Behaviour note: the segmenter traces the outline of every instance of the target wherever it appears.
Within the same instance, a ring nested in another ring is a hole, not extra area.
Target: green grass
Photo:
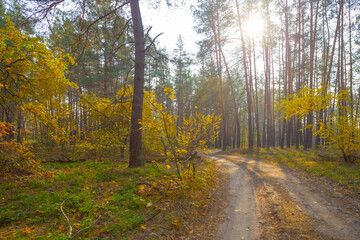
[[[89,162],[77,163],[46,163],[43,167],[53,173],[53,177],[46,179],[34,179],[26,181],[10,182],[3,181],[0,185],[1,200],[0,209],[0,235],[10,239],[67,239],[69,226],[60,209],[61,204],[66,215],[71,221],[73,228],[73,234],[80,230],[91,226],[91,231],[83,230],[80,237],[92,237],[100,232],[105,238],[125,238],[134,229],[141,225],[147,212],[146,206],[151,200],[137,194],[139,187],[135,182],[144,181],[158,179],[164,176],[152,166],[148,166],[144,169],[126,169],[126,163],[119,164],[108,160],[100,163]]]
[[[139,182],[155,183],[159,184],[158,188],[170,183],[175,170],[171,163],[148,164],[145,168],[139,168],[129,169],[126,162],[117,162],[109,160],[104,160],[100,162],[89,161],[72,163],[46,163],[41,166],[52,175],[47,178],[33,178],[18,180],[0,179],[0,239],[51,239],[69,239],[69,225],[61,211],[61,207],[71,223],[73,235],[80,231],[77,239],[126,239],[140,232],[145,220],[159,208],[164,207],[163,215],[155,221],[153,231],[170,231],[174,228],[173,219],[188,218],[190,214],[197,212],[190,208],[180,210],[175,206],[200,206],[206,197],[207,182],[212,181],[210,175],[202,174],[204,169],[199,168],[201,175],[191,185],[191,189],[180,189],[175,193],[171,192],[162,196],[158,191],[154,191],[150,194],[140,194]],[[213,176],[215,172],[210,165],[210,171]],[[174,206],[167,209],[166,206]]]
[[[356,190],[360,190],[360,162],[348,163],[343,161],[340,154],[333,150],[323,149],[312,149],[308,151],[302,150],[301,149],[297,150],[292,148],[288,149],[289,148],[280,149],[282,148],[271,148],[269,149],[259,149],[255,151],[247,153],[246,154],[253,157],[274,163],[281,163],[293,168],[300,169],[316,176],[326,177]]]

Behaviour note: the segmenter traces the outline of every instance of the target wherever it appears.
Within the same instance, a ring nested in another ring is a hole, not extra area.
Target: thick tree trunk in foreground
[[[144,83],[145,55],[145,43],[143,27],[139,5],[139,0],[130,0],[131,13],[132,17],[134,33],[135,47],[135,64],[134,85],[133,102],[132,107],[131,120],[130,143],[130,154],[129,167],[131,168],[144,166],[144,162],[142,158],[142,135],[141,126],[143,107]]]

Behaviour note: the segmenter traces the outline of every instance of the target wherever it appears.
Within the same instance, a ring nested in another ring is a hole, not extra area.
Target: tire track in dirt
[[[238,165],[224,159],[220,159],[215,157],[206,156],[221,163],[228,168],[229,178],[230,176],[229,193],[230,195],[229,204],[225,211],[228,219],[223,223],[220,226],[216,239],[256,239],[258,235],[257,217],[255,203],[255,196],[253,191],[254,187],[252,185],[252,178],[248,172]]]
[[[214,157],[208,157],[223,164],[228,167],[230,176],[230,203],[226,212],[229,219],[222,224],[219,230],[217,239],[338,239],[351,240],[360,239],[360,219],[356,212],[360,211],[358,202],[352,202],[354,212],[349,212],[347,207],[349,201],[345,204],[320,194],[324,190],[317,184],[307,186],[303,180],[285,168],[243,157],[221,155]],[[340,195],[335,191],[328,196]]]

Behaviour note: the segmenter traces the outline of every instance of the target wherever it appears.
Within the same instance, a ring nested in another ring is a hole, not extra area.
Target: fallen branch
[[[69,163],[82,162],[87,160],[88,159],[82,158],[74,160],[71,159],[67,157],[58,158],[54,157],[46,157],[42,159],[41,160],[42,163],[54,162],[65,163]]]
[[[67,222],[69,226],[69,238],[71,238],[72,234],[72,226],[70,221],[66,215],[63,210],[63,204],[66,202],[64,201],[63,201],[60,206],[60,209]]]
[[[60,206],[60,209],[67,222],[69,226],[69,236],[67,236],[71,239],[75,238],[78,235],[85,230],[89,229],[91,227],[99,220],[101,216],[100,216],[89,226],[79,230],[79,231],[72,236],[72,227],[71,223],[69,219],[65,213],[63,209],[63,203],[64,205],[65,201],[63,201]]]
[[[76,237],[78,235],[83,231],[88,229],[93,226],[97,221],[98,223],[98,219],[99,220],[101,216],[99,216],[96,220],[96,221],[91,224],[91,225],[80,230],[75,234],[71,237],[70,238],[72,239]]]
[[[161,211],[159,208],[158,210],[157,210],[152,214],[144,221],[145,223],[149,221],[159,214]]]

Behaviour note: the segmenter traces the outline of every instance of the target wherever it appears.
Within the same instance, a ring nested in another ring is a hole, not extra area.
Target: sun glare
[[[250,17],[246,20],[245,25],[245,30],[246,34],[250,37],[259,37],[262,33],[264,29],[264,21],[262,17],[256,14],[252,14],[254,15],[250,15]]]

